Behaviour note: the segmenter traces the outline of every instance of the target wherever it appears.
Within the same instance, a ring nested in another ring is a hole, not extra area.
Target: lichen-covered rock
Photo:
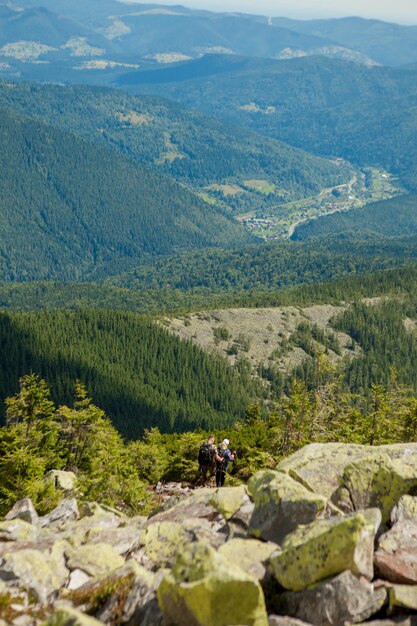
[[[30,523],[21,519],[17,518],[9,521],[0,522],[0,542],[12,542],[29,543],[36,540],[38,533],[37,528]]]
[[[386,454],[390,461],[403,477],[414,478],[417,474],[417,443],[395,444],[376,447],[341,443],[327,443],[325,444],[311,444],[306,446],[280,463],[276,469],[287,473],[301,483],[314,492],[325,496],[330,499],[339,486],[345,469],[348,465],[379,453]]]
[[[385,588],[374,589],[372,584],[362,582],[350,572],[346,571],[338,576],[313,587],[302,591],[283,593],[279,599],[279,612],[302,620],[311,622],[315,626],[332,626],[336,624],[355,623],[363,621],[378,612],[385,602],[387,595]]]
[[[159,576],[148,571],[129,560],[124,568],[117,569],[106,581],[113,582],[113,586],[116,590],[94,616],[102,622],[112,626],[115,622],[132,626],[138,625],[143,626],[162,626],[162,614],[156,598],[156,590],[160,582]]]
[[[210,521],[215,521],[223,517],[216,507],[209,503],[214,492],[210,489],[196,489],[192,496],[184,498],[173,506],[167,507],[164,510],[149,518],[145,525],[148,526],[153,523],[165,521],[182,523],[186,519],[206,519]]]
[[[56,610],[48,619],[43,626],[100,626],[100,622],[94,618],[87,615],[76,609],[69,607],[62,607]]]
[[[141,532],[134,526],[126,526],[115,528],[108,528],[100,526],[94,526],[87,531],[85,535],[84,541],[90,544],[103,543],[113,546],[114,550],[120,555],[125,555],[129,554],[139,547],[142,543],[141,536]]]
[[[196,543],[187,547],[178,558],[171,572],[166,575],[162,581],[157,593],[161,609],[167,626],[268,626],[268,622],[263,594],[260,584],[239,568],[229,563],[211,547],[200,543]]]
[[[67,558],[67,566],[71,571],[78,569],[83,571],[87,574],[94,577],[102,576],[107,574],[113,570],[120,567],[124,564],[124,560],[111,545],[102,543],[88,544],[82,545],[76,548],[69,547],[64,551]]]
[[[56,470],[51,470],[43,477],[43,482],[45,485],[52,484],[57,490],[61,491],[66,494],[72,493],[75,489],[77,484],[77,479],[76,474],[70,471]]]
[[[394,524],[404,521],[414,521],[417,525],[417,497],[412,496],[408,495],[403,495],[393,509],[391,513],[391,523]]]
[[[214,490],[210,496],[208,502],[212,505],[223,515],[226,520],[229,520],[242,506],[247,496],[247,491],[246,486],[242,485],[237,487],[225,487]]]
[[[268,470],[259,472],[250,479],[248,486],[249,491],[253,498],[255,506],[249,528],[250,534],[256,537],[275,542],[279,544],[286,536],[292,532],[301,524],[308,524],[324,514],[326,507],[327,499],[310,491],[286,474],[276,471]]]
[[[69,572],[65,565],[64,551],[65,545],[58,542],[52,549],[44,552],[30,548],[11,551],[4,555],[0,567],[0,579],[6,581],[8,585],[28,591],[36,597],[39,602],[44,603],[56,596],[59,590],[66,585],[69,576]]]
[[[32,501],[30,498],[25,498],[18,501],[7,514],[5,517],[5,520],[9,520],[20,519],[30,524],[37,525],[39,518]]]
[[[164,521],[159,523],[155,523],[147,527],[146,531],[143,536],[146,556],[159,567],[171,567],[176,558],[178,552],[182,551],[193,539],[192,534],[185,529],[183,525],[174,522]]]
[[[383,524],[389,521],[392,509],[402,495],[407,493],[417,485],[417,464],[411,474],[409,466],[402,466],[391,461],[388,455],[384,452],[375,451],[374,453],[345,467],[340,484],[348,489],[354,510],[376,507],[381,511]],[[337,506],[337,501],[333,498]]]
[[[375,566],[380,576],[385,579],[394,583],[417,584],[417,523],[405,520],[396,524],[386,533],[380,537],[379,541],[378,548],[375,554]]]
[[[373,567],[375,524],[359,513],[354,515],[324,520],[318,520],[306,526],[301,526],[284,540],[282,547],[282,552],[274,553],[270,560],[277,580],[284,588],[295,591],[301,590],[315,583],[349,570],[355,574],[362,575],[371,580],[373,576]]]
[[[417,611],[417,586],[413,585],[394,585],[389,588],[389,610],[392,611],[397,608],[406,609],[410,611]]]
[[[56,508],[47,515],[40,518],[40,524],[42,527],[55,528],[59,528],[72,521],[78,520],[80,516],[76,499],[72,498],[70,499],[63,499]]]
[[[238,566],[254,578],[261,581],[265,576],[266,570],[266,564],[271,556],[278,548],[277,544],[263,542],[255,539],[250,539],[234,538],[225,543],[219,548],[218,553],[229,563]]]

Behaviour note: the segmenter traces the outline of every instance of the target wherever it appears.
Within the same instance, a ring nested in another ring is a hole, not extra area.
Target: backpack
[[[205,442],[200,446],[198,458],[199,465],[212,465],[214,458],[214,449],[212,445],[207,442]]]

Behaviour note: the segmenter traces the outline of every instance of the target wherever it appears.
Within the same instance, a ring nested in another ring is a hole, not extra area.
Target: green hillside
[[[210,429],[223,427],[243,418],[247,407],[254,398],[268,397],[268,385],[260,387],[250,377],[251,366],[245,359],[243,339],[239,339],[242,353],[233,368],[223,359],[167,332],[162,322],[127,312],[83,310],[28,313],[1,313],[0,318],[0,398],[16,393],[19,376],[32,371],[41,374],[52,385],[56,402],[70,402],[76,379],[86,384],[95,401],[106,410],[119,430],[130,438],[138,437],[146,427],[158,426],[163,432],[182,431],[202,427]],[[308,359],[294,371],[290,366],[286,372],[275,370],[272,363],[259,374],[269,382],[273,399],[283,387],[287,389],[294,376],[305,379],[311,389],[321,381],[317,379],[320,343],[325,357],[329,350],[339,350],[332,331],[324,333],[314,324],[307,323],[301,307],[319,303],[336,312],[331,323],[335,331],[344,331],[362,351],[338,362],[346,389],[368,393],[372,383],[387,384],[393,366],[398,369],[400,382],[415,386],[414,376],[416,311],[417,270],[415,266],[362,276],[355,276],[336,282],[299,288],[288,293],[275,292],[275,306],[290,306],[287,316],[297,311],[303,320],[291,339],[292,345],[303,347]],[[336,305],[341,302],[353,305],[339,313],[328,304]],[[211,319],[207,304],[200,309],[201,320]],[[263,306],[265,302],[255,296],[251,306]],[[363,301],[365,297],[378,299],[370,303]],[[188,325],[186,315],[182,324]]]
[[[359,209],[344,212],[340,212],[301,224],[296,229],[292,238],[295,240],[304,241],[314,237],[326,236],[340,234],[344,236],[348,234],[367,236],[372,235],[383,237],[394,237],[400,235],[417,235],[417,195],[407,195],[380,202],[369,204]]]
[[[338,293],[352,283],[352,295],[356,292],[366,294],[371,285],[364,274],[417,263],[417,236],[388,239],[337,237],[327,238],[325,251],[322,240],[307,242],[279,242],[262,245],[251,245],[228,250],[216,248],[155,259],[129,272],[114,276],[104,282],[82,283],[50,281],[0,284],[0,308],[22,311],[45,309],[80,309],[89,307],[159,313],[165,311],[182,311],[229,306],[267,306],[314,301],[318,283],[328,283],[329,289],[319,286],[324,299],[333,299],[333,289]],[[343,288],[336,287],[335,279],[343,279]]]
[[[244,211],[290,199],[314,195],[323,189],[349,180],[350,174],[348,167],[317,158],[272,139],[220,122],[171,102],[153,97],[132,97],[120,91],[89,87],[66,87],[46,85],[0,83],[0,107],[10,108],[17,112],[79,135],[91,141],[109,146],[137,161],[193,187],[217,204],[225,204]],[[268,184],[268,194],[257,191],[249,181],[260,180]]]
[[[150,255],[167,254],[179,249],[196,248],[213,245],[226,245],[248,241],[245,231],[224,212],[207,204],[177,184],[136,164],[101,146],[90,144],[70,134],[12,114],[3,110],[0,119],[1,152],[0,159],[0,266],[3,279],[7,281],[42,279],[79,280],[95,276],[102,276],[131,267]]]
[[[260,132],[316,154],[327,156],[341,156],[357,164],[379,166],[397,175],[410,188],[417,188],[415,139],[417,130],[417,72],[415,67],[394,69],[381,67],[369,68],[352,63],[322,58],[305,58],[283,61],[247,59],[239,68],[234,61],[226,56],[205,61],[224,68],[213,78],[197,78],[176,82],[174,70],[126,74],[124,84],[132,91],[146,93],[163,93],[189,106]]]

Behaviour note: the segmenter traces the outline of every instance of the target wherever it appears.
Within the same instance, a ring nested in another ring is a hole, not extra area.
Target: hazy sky
[[[237,11],[262,14],[273,16],[283,16],[310,19],[320,17],[336,17],[358,15],[365,17],[371,17],[400,23],[417,24],[417,0],[292,0],[243,0],[154,0],[161,4],[181,4],[192,7],[224,11]]]

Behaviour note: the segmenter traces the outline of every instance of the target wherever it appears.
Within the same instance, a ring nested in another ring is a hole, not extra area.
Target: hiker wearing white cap
[[[234,460],[236,455],[235,451],[231,452],[228,448],[229,444],[229,441],[226,437],[222,442],[219,448],[217,453],[221,460],[218,462],[216,458],[216,486],[219,487],[224,486],[226,474],[229,462]]]

